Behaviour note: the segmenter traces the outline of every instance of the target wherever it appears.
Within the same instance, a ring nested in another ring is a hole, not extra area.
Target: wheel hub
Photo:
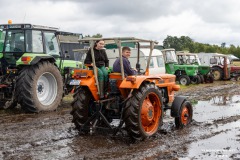
[[[38,84],[37,88],[39,94],[40,92],[40,95],[43,91],[44,87],[42,83],[40,83],[41,84]]]
[[[188,123],[189,113],[187,108],[186,107],[183,109],[182,116],[182,120],[183,124],[187,125],[186,124]]]
[[[151,100],[146,99],[148,100],[144,100],[142,107],[141,114],[142,119],[142,123],[145,125],[149,125],[152,121],[154,117],[154,108],[151,102],[149,101]]]
[[[53,74],[49,73],[50,72],[46,72],[40,76],[37,82],[37,86],[36,90],[38,99],[41,104],[45,106],[52,104],[56,98],[57,94],[57,90],[58,90],[57,86],[57,82],[56,79]]]

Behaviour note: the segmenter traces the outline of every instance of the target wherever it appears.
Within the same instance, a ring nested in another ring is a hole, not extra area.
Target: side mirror
[[[210,58],[210,64],[217,64],[217,59],[215,58]]]

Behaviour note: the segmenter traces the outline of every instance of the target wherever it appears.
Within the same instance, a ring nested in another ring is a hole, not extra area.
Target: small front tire
[[[179,83],[182,85],[189,85],[191,81],[190,80],[189,76],[185,75],[181,75],[179,78]]]
[[[176,128],[183,128],[191,123],[193,115],[193,109],[191,103],[188,101],[184,101],[182,105],[181,106],[179,114],[179,116],[175,118],[175,122]]]

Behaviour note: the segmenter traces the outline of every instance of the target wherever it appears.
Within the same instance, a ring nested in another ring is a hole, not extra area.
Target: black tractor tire
[[[81,133],[87,133],[89,132],[89,128],[82,128],[85,122],[88,120],[89,116],[89,112],[90,100],[92,99],[92,95],[88,88],[86,87],[78,87],[77,89],[76,87],[73,97],[74,99],[72,103],[71,102],[72,110],[70,114],[73,116],[72,122],[75,124],[76,129]]]
[[[199,84],[201,81],[201,79],[199,75],[195,75],[197,76],[193,76],[191,79],[191,83],[194,84]]]
[[[201,73],[199,76],[201,81],[200,83],[205,83],[204,77]]]
[[[62,97],[63,91],[63,84],[62,77],[59,70],[58,69],[55,65],[47,61],[43,61],[36,64],[32,66],[27,66],[23,68],[20,72],[16,82],[15,95],[15,99],[16,97],[17,101],[21,106],[21,108],[27,112],[53,111],[54,110],[60,105]]]
[[[128,133],[132,139],[140,141],[145,139],[155,134],[158,130],[158,128],[162,125],[163,117],[163,111],[162,96],[160,91],[157,86],[153,83],[143,83],[140,87],[139,89],[135,89],[132,94],[132,96],[126,103],[126,105],[123,114],[123,119]]]
[[[186,85],[186,86],[190,84],[191,80],[190,80],[189,76],[185,75],[181,75],[179,78],[179,83],[182,85]]]
[[[222,80],[224,76],[223,70],[220,68],[213,68],[212,72],[213,76],[213,77],[215,81]]]
[[[236,81],[240,81],[240,76],[236,76],[235,79]]]
[[[204,79],[205,83],[213,83],[214,79],[213,75],[211,74],[207,74],[209,75],[204,76]]]
[[[184,101],[182,105],[181,106],[179,116],[175,118],[175,124],[177,129],[183,128],[188,125],[192,122],[193,113],[193,109],[191,103],[188,101]]]

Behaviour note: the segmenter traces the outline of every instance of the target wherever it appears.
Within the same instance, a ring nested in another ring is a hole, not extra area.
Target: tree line
[[[240,58],[240,47],[238,46],[231,45],[228,47],[226,47],[226,43],[223,42],[221,45],[222,46],[206,44],[197,42],[194,42],[190,37],[186,36],[182,36],[178,38],[179,37],[173,36],[166,36],[168,37],[164,39],[163,44],[164,48],[175,48],[176,51],[181,51],[186,50],[190,52],[191,53],[201,53],[199,52],[213,53],[232,54],[235,56]]]

